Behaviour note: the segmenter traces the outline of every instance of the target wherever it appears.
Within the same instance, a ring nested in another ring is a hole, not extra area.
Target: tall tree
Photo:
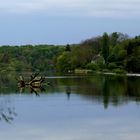
[[[120,35],[116,32],[113,32],[110,36],[110,44],[114,47],[117,43],[119,36]]]
[[[68,43],[65,48],[65,52],[66,51],[70,52],[71,50],[70,45]]]
[[[106,64],[107,62],[107,61],[109,54],[109,37],[107,33],[104,33],[102,39],[102,54],[104,58],[105,62]]]

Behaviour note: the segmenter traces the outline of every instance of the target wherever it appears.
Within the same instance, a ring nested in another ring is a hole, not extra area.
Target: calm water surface
[[[0,94],[0,140],[133,140],[140,139],[140,87],[139,85],[140,81],[140,77],[124,77],[96,75],[90,76],[53,76],[47,77],[47,82],[52,83],[49,85],[44,85],[44,89],[34,89],[38,92],[39,96],[35,96],[37,95],[28,88],[24,89],[18,89],[16,86],[16,82],[12,76],[8,75],[7,77],[1,76],[0,79],[1,79]]]

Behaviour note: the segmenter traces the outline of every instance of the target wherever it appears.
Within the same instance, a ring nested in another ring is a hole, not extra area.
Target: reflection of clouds
[[[32,98],[32,96],[25,96],[26,98],[22,95],[19,103],[19,96],[15,101],[16,109],[20,117],[14,121],[15,124],[10,126],[8,125],[0,125],[0,136],[2,140],[95,140],[103,140],[101,139],[110,140],[129,140],[128,137],[132,139],[138,139],[140,136],[140,123],[137,118],[140,113],[139,107],[136,107],[135,103],[130,103],[126,106],[118,107],[120,108],[115,108],[111,107],[106,110],[100,105],[94,104],[94,105],[87,101],[86,102],[80,98],[74,95],[73,96],[70,102],[65,102],[65,94],[60,94],[55,96],[40,96],[40,98]]]
[[[8,132],[8,134],[6,133],[6,129],[4,132],[3,129],[0,133],[1,139],[6,140],[26,140],[24,139],[31,140],[59,140],[57,139],[66,140],[91,140],[95,139],[102,140],[103,138],[106,140],[106,139],[113,140],[126,140],[139,139],[140,135],[138,131],[134,132],[131,131],[131,129],[128,129],[129,125],[123,126],[121,127],[123,128],[117,127],[119,126],[115,124],[118,122],[114,123],[112,119],[112,123],[113,123],[116,125],[111,126],[110,123],[106,126],[103,126],[103,124],[105,123],[102,124],[103,128],[102,127],[98,127],[98,124],[93,127],[83,128],[81,128],[75,125],[74,127],[65,128],[65,125],[64,127],[60,126],[59,129],[50,129],[45,127],[39,126],[31,126],[33,127],[28,126],[28,124],[22,127],[13,128],[12,130]]]

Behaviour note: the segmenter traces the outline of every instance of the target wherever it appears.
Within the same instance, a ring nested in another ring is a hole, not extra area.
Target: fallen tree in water
[[[36,74],[32,74],[30,77],[30,80],[29,81],[25,81],[23,76],[19,76],[19,79],[17,79],[18,81],[18,87],[24,87],[28,86],[37,87],[41,87],[42,84],[45,80],[45,78],[41,76],[39,76],[39,73],[34,73]]]
[[[39,73],[34,73],[36,74],[32,74],[30,77],[30,80],[26,81],[23,76],[19,76],[19,79],[17,79],[18,83],[18,88],[20,89],[20,93],[22,93],[24,91],[25,87],[26,87],[30,88],[30,92],[32,93],[36,93],[34,94],[39,95],[38,92],[39,88],[42,92],[44,90],[42,82],[43,83],[45,81],[45,77],[39,76]]]

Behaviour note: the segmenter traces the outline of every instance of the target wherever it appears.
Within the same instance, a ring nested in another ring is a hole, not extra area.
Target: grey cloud
[[[51,16],[56,16],[54,15],[63,16],[74,16],[97,17],[118,17],[139,16],[140,14],[140,1],[138,0],[19,0],[0,0],[0,13],[4,13],[19,14],[25,14],[40,13],[44,13]]]

